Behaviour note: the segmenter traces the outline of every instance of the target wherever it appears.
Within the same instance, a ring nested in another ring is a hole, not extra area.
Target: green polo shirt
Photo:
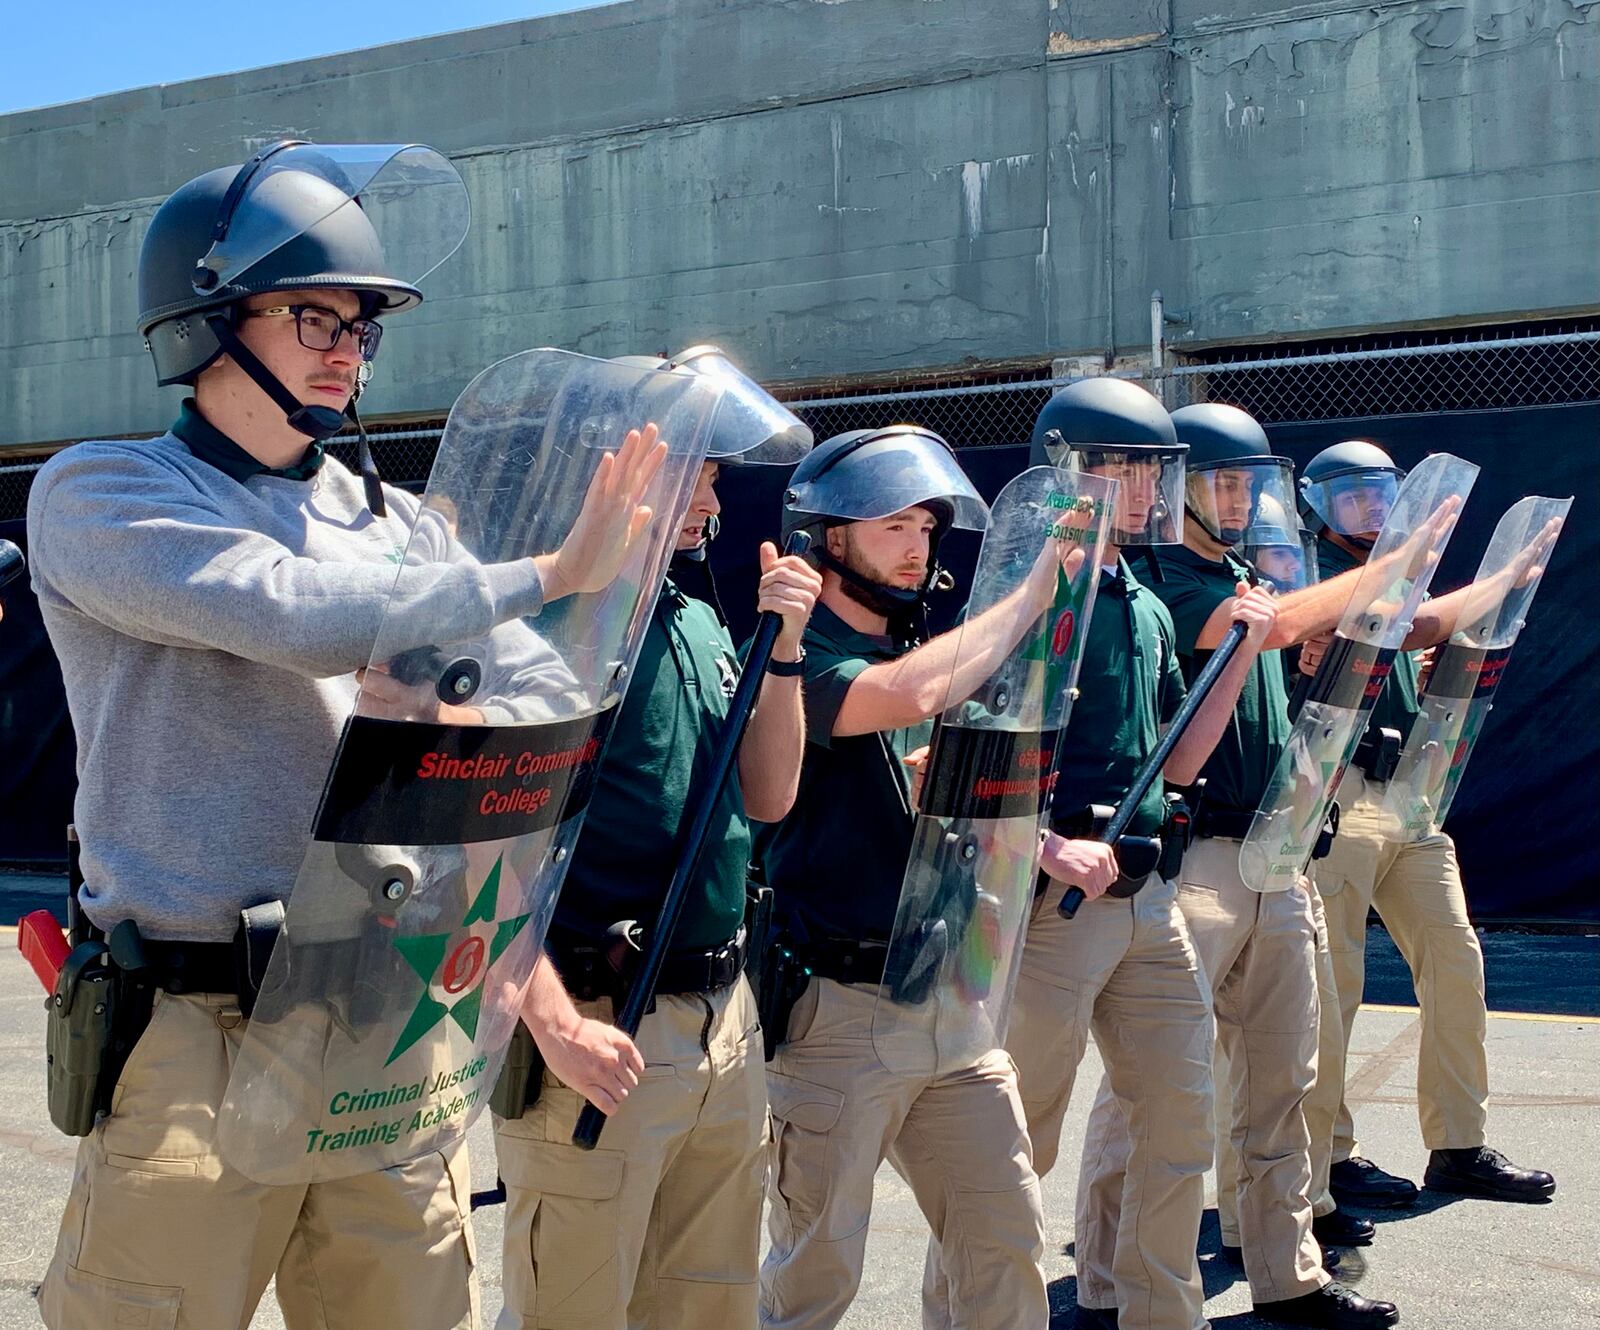
[[[1401,651],[1396,655],[1391,673],[1374,707],[1366,731],[1374,735],[1380,728],[1391,728],[1399,732],[1404,743],[1420,710],[1418,698],[1419,663],[1416,653]],[[1320,576],[1326,580],[1360,566],[1360,561],[1325,537],[1317,541]]]
[[[324,460],[324,448],[321,442],[311,442],[302,460],[293,466],[284,468],[269,468],[201,416],[193,397],[184,400],[171,432],[184,443],[195,457],[217,468],[241,484],[259,474],[295,480],[308,480],[317,474]]]
[[[757,845],[781,920],[796,940],[814,942],[837,937],[886,940],[890,937],[912,839],[914,816],[910,801],[910,774],[902,759],[931,738],[932,720],[906,729],[835,738],[831,731],[851,683],[872,664],[893,659],[907,650],[888,637],[857,632],[824,605],[816,606],[806,631],[804,691],[807,739],[797,799],[786,819],[762,831]]]
[[[1116,805],[1128,790],[1135,772],[1159,741],[1159,727],[1173,717],[1187,694],[1177,656],[1172,618],[1160,599],[1134,577],[1126,561],[1120,559],[1116,576],[1103,570],[1080,666],[1077,701],[1062,739],[1052,806],[1055,817],[1072,817],[1091,804]],[[1156,778],[1127,831],[1136,835],[1153,835],[1161,826],[1164,782]]]
[[[738,661],[730,635],[709,604],[685,595],[669,577],[655,605],[632,680],[626,692],[555,913],[555,929],[597,938],[618,919],[637,919],[649,929],[676,868],[689,815],[688,803],[703,789],[738,679]],[[672,949],[711,948],[734,936],[742,920],[751,835],[736,771],[726,782]]]
[[[1212,805],[1246,810],[1257,809],[1275,770],[1291,729],[1282,652],[1266,650],[1253,661],[1226,730],[1201,771],[1207,782],[1205,799]],[[1213,652],[1196,650],[1197,637],[1218,606],[1234,597],[1237,582],[1248,579],[1248,568],[1229,551],[1222,561],[1213,561],[1185,547],[1175,547],[1161,554],[1165,580],[1152,588],[1171,612],[1181,664],[1187,681],[1191,683]]]

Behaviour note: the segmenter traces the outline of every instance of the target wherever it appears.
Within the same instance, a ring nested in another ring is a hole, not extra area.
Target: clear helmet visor
[[[250,173],[229,196],[217,236],[195,272],[197,292],[226,286],[244,277],[252,266],[346,208],[359,208],[378,236],[387,276],[413,286],[452,255],[465,238],[471,217],[467,188],[452,163],[436,150],[422,145],[386,144],[300,144],[279,149],[241,169]]]
[[[1241,547],[1244,557],[1255,569],[1264,583],[1281,593],[1302,590],[1320,580],[1314,541],[1309,533],[1302,533],[1290,540],[1274,540],[1252,543],[1248,540]]]
[[[1239,543],[1239,550],[1267,584],[1280,592],[1300,590],[1315,583],[1319,577],[1314,535],[1303,527],[1296,516],[1294,506],[1278,493],[1260,495],[1254,506],[1250,523]]]
[[[1110,527],[1109,543],[1122,548],[1182,543],[1186,446],[1121,448],[1075,444],[1068,455],[1067,470],[1104,477],[1119,482]]]
[[[718,347],[696,347],[672,359],[672,368],[688,370],[708,379],[724,392],[715,419],[708,459],[741,464],[793,465],[811,449],[814,439],[810,428],[732,363]]]
[[[1186,501],[1190,514],[1221,544],[1232,547],[1241,543],[1263,509],[1273,518],[1294,510],[1293,464],[1288,458],[1262,457],[1234,461],[1187,472]]]
[[[871,521],[940,499],[950,511],[953,527],[983,531],[988,525],[989,509],[944,443],[913,432],[887,431],[867,436],[837,457],[833,463],[785,493],[785,504],[791,511],[848,521]]]
[[[1388,468],[1346,472],[1315,481],[1302,481],[1302,492],[1307,504],[1329,530],[1344,536],[1372,536],[1381,531],[1394,505],[1401,474]]]

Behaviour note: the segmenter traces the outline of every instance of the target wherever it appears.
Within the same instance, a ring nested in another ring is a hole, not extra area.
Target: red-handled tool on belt
[[[55,990],[58,975],[70,952],[69,944],[61,928],[49,911],[41,909],[24,916],[18,923],[18,948],[48,993]]]

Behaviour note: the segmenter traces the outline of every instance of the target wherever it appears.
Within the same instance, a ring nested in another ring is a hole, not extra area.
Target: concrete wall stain
[[[475,226],[464,248],[428,282],[428,303],[393,323],[367,407],[372,418],[442,413],[471,376],[495,358],[540,343],[607,355],[716,339],[768,381],[851,379],[981,363],[1140,351],[1148,341],[1148,293],[1158,286],[1188,322],[1168,327],[1173,347],[1600,308],[1600,0],[1377,0],[1243,0],[1225,7],[1184,0],[844,0],[633,0],[611,6],[0,117],[0,447],[161,429],[176,396],[154,390],[135,328],[134,267],[147,218],[170,189],[277,136],[431,143],[452,155],[472,191]],[[652,77],[617,81],[616,68],[648,69]]]

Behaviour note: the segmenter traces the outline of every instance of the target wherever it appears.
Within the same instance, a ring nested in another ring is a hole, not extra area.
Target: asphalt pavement
[[[1600,985],[1600,932],[1585,935],[1485,933],[1489,975],[1490,1142],[1521,1164],[1549,1169],[1559,1178],[1556,1198],[1544,1206],[1517,1206],[1425,1194],[1413,1210],[1369,1214],[1381,1227],[1373,1247],[1345,1254],[1340,1273],[1364,1292],[1399,1303],[1406,1330],[1575,1330],[1600,1324]],[[6,931],[0,933],[0,1063],[11,1091],[0,1099],[0,1330],[37,1325],[32,1294],[48,1263],[71,1175],[74,1144],[54,1131],[46,1113],[43,1088],[41,991]],[[1414,1081],[1419,1024],[1404,968],[1380,929],[1369,938],[1369,1004],[1357,1018],[1349,1076],[1362,1151],[1391,1170],[1420,1180],[1427,1159],[1417,1129]],[[843,1326],[848,1330],[915,1330],[926,1229],[907,1186],[886,1166],[879,1175],[863,1286]],[[1076,1152],[1068,1145],[1060,1168],[1045,1180],[1053,1330],[1072,1326],[1075,1288],[1071,1248]],[[1219,1256],[1214,1211],[1209,1209],[1198,1245],[1214,1330],[1250,1330],[1266,1324],[1252,1315],[1244,1277]],[[475,1212],[485,1326],[500,1308],[501,1206],[485,1205]],[[1080,1141],[1100,1064],[1091,1047],[1065,1127],[1067,1142]],[[476,1189],[494,1186],[493,1151],[485,1115],[469,1133]],[[0,880],[0,919],[15,918],[17,904],[57,890],[46,878],[22,891],[18,882]],[[264,1330],[283,1326],[270,1294],[252,1325]]]

